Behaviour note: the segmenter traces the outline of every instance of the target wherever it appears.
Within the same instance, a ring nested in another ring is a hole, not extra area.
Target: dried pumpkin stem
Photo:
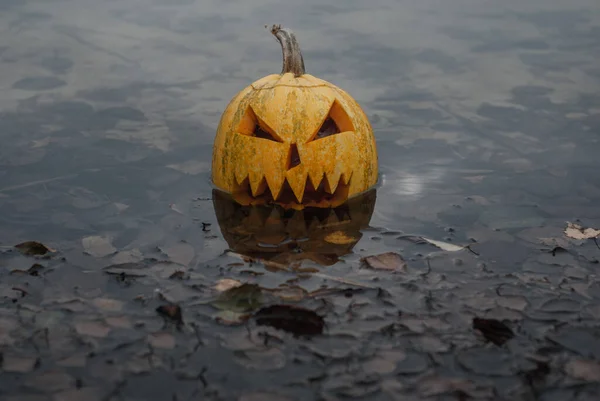
[[[293,32],[286,28],[282,28],[281,25],[273,25],[271,28],[271,32],[281,44],[283,56],[283,63],[282,74],[289,73],[293,73],[295,77],[305,74],[305,68],[303,59],[299,45]]]

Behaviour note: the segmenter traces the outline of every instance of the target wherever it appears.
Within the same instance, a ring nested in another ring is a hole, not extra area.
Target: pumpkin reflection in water
[[[353,198],[337,208],[306,208],[301,210],[287,209],[277,205],[260,205],[250,206],[238,204],[228,193],[215,189],[213,193],[213,203],[220,228],[223,236],[231,250],[246,256],[285,265],[304,260],[311,260],[326,267],[337,262],[340,256],[350,253],[362,236],[361,230],[368,227],[376,201],[376,190],[374,189]]]

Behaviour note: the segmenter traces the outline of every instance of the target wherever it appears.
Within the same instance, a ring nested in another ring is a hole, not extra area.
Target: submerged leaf
[[[296,306],[288,305],[272,305],[261,309],[255,313],[254,317],[259,325],[266,325],[298,335],[316,335],[323,333],[324,323],[324,319],[314,311]]]
[[[567,363],[564,368],[566,373],[573,378],[590,382],[600,382],[600,363],[590,360],[579,359],[575,359]]]
[[[402,256],[394,252],[387,252],[379,255],[369,256],[362,259],[370,268],[378,270],[401,271],[405,271],[407,266],[407,265]]]
[[[107,237],[97,236],[90,236],[82,239],[82,245],[84,249],[85,253],[95,257],[101,258],[115,253],[117,249],[111,244],[111,238]]]
[[[262,302],[262,293],[261,289],[258,285],[246,283],[230,289],[221,293],[217,299],[211,303],[213,306],[219,309],[242,313],[251,311],[259,307]]]
[[[41,243],[36,241],[27,241],[22,243],[15,245],[15,248],[19,250],[23,254],[28,256],[32,256],[45,255],[48,253],[53,253],[57,251]]]
[[[168,304],[166,305],[162,305],[156,308],[156,312],[163,316],[168,318],[175,322],[175,323],[179,324],[183,323],[181,307],[175,304]]]
[[[596,238],[600,237],[600,230],[595,229],[591,228],[584,228],[576,223],[567,222],[567,226],[564,231],[565,235],[568,237],[579,240],[587,239]]]
[[[487,340],[499,346],[503,344],[514,336],[514,334],[511,329],[499,320],[492,319],[474,318],[473,321],[473,328],[480,331]]]

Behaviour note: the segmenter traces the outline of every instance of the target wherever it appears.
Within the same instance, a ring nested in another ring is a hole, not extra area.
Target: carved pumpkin
[[[288,208],[301,209],[305,207],[333,207],[374,186],[378,178],[378,157],[372,128],[367,117],[359,105],[348,93],[328,82],[305,73],[304,61],[294,34],[290,30],[274,25],[270,31],[282,45],[283,67],[281,74],[269,75],[249,85],[233,98],[223,113],[217,131],[213,149],[212,180],[216,187],[230,194],[241,204],[255,204],[276,203]]]
[[[351,199],[339,207],[327,209],[309,207],[302,210],[290,210],[277,205],[240,205],[231,195],[216,189],[213,192],[213,204],[220,229],[231,250],[246,256],[285,265],[307,259],[326,266],[336,263],[340,256],[350,253],[362,236],[361,230],[368,227],[376,201],[376,190],[372,189]]]

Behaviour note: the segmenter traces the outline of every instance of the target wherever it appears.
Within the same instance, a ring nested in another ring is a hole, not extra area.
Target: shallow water
[[[600,4],[595,0],[482,1],[478,0],[338,2],[309,0],[301,3],[252,1],[65,0],[27,1],[0,0],[0,398],[8,400],[371,400],[428,399],[591,400],[600,390],[600,297],[598,240],[567,237],[567,222],[600,229]],[[280,70],[281,49],[263,26],[276,22],[292,28],[299,38],[308,72],[344,88],[363,106],[375,130],[382,176],[377,189],[337,211],[285,213],[278,209],[242,209],[214,192],[209,180],[212,143],[221,112],[235,93],[258,78]],[[23,255],[13,245],[36,240],[53,249],[45,255]],[[162,316],[157,307],[180,304],[183,319]],[[367,256],[398,253],[404,262],[388,254],[380,267]],[[273,305],[298,305],[307,310],[268,308]]]

